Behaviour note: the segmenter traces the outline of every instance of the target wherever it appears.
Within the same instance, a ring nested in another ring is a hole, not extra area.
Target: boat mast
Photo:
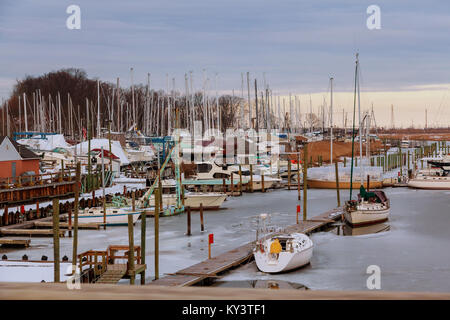
[[[350,186],[350,199],[348,200],[352,200],[353,180],[353,176],[354,156],[354,139],[355,123],[356,103],[356,96],[357,84],[358,64],[358,56],[359,54],[357,52],[356,57],[355,77],[354,94],[354,100],[353,119],[351,135],[352,133],[352,152],[351,165]]]
[[[97,137],[100,137],[100,84],[98,79],[97,82]]]
[[[330,102],[330,163],[333,164],[333,77],[331,77],[330,80],[331,95]]]
[[[359,58],[357,54],[357,79],[358,79],[357,84],[358,104],[359,125],[359,135],[360,155],[359,154],[360,161],[360,177],[361,185],[363,185],[363,174],[362,169],[363,165],[362,158],[363,160],[362,151],[362,131],[361,114],[360,97],[360,93],[359,74]]]

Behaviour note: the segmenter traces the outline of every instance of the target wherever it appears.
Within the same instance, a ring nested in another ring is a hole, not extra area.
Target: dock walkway
[[[161,278],[150,283],[148,285],[171,286],[176,286],[180,287],[193,285],[202,281],[208,278],[216,278],[219,274],[238,266],[246,261],[252,260],[253,252],[254,242],[249,242],[235,249],[228,251],[213,258],[206,260],[184,269],[180,270],[173,274],[169,274]],[[285,231],[289,233],[296,232],[308,234],[317,231],[341,218],[342,214],[342,208],[337,208],[305,221],[299,221],[299,224],[292,225],[285,228]]]

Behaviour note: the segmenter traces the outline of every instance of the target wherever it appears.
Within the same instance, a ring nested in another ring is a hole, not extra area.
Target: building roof
[[[24,145],[22,145],[18,143],[6,136],[0,136],[0,144],[1,144],[5,138],[8,138],[9,140],[15,148],[23,160],[24,159],[39,159],[39,157],[37,154],[30,150]]]

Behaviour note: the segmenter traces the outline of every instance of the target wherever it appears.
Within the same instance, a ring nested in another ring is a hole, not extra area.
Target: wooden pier
[[[23,239],[5,238],[0,238],[0,245],[4,246],[23,247],[29,247],[31,240],[29,239]]]
[[[133,249],[134,263],[134,268],[130,267],[128,262],[123,264],[124,259],[126,262],[130,253],[129,246],[123,245],[110,245],[105,251],[91,250],[82,253],[77,256],[81,276],[84,281],[89,283],[116,284],[122,279],[134,279],[138,275],[143,275],[146,269],[146,265],[141,262],[140,247],[135,245]],[[122,254],[118,254],[118,252],[123,252]]]
[[[21,237],[26,236],[44,237],[53,236],[53,227],[52,216],[44,218],[28,221],[22,223],[5,226],[0,228],[0,236],[19,236]],[[101,225],[100,223],[78,223],[78,229],[99,229]],[[59,227],[64,230],[59,231],[60,236],[64,237],[66,233],[69,228],[69,223],[65,222],[60,222]],[[61,220],[64,221],[67,217],[67,215],[61,215]],[[70,228],[73,229],[73,224]],[[2,238],[0,237],[0,241]]]
[[[181,287],[194,285],[204,280],[218,277],[220,274],[240,265],[246,261],[250,261],[253,257],[254,241],[243,245],[237,248],[224,253],[212,258],[196,264],[190,267],[180,270],[173,274],[169,274],[161,278],[150,283],[148,285],[171,286],[176,286]],[[284,231],[288,233],[298,232],[308,234],[322,229],[331,223],[341,219],[342,215],[342,208],[335,209],[314,217],[305,221],[301,221],[297,224],[286,227]],[[276,233],[270,235],[273,237]]]

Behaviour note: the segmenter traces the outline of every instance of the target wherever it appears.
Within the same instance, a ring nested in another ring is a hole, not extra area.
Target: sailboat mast
[[[100,84],[98,79],[97,82],[97,136],[100,137]]]
[[[333,164],[333,77],[331,77],[330,80],[331,95],[330,100],[330,163]]]
[[[358,104],[359,125],[359,135],[360,155],[359,154],[360,161],[360,179],[362,186],[363,184],[363,177],[362,164],[363,166],[362,157],[362,131],[361,114],[360,97],[360,93],[359,74],[359,58],[357,55],[357,80],[358,78],[357,84]]]

